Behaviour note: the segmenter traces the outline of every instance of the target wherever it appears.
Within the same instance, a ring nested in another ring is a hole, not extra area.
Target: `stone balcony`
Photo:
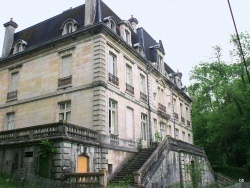
[[[54,123],[29,127],[5,131],[0,132],[0,146],[6,145],[19,144],[31,142],[35,142],[44,139],[62,139],[75,141],[85,143],[98,144],[97,142],[98,134],[97,132],[83,127],[71,124],[58,122],[59,123]]]

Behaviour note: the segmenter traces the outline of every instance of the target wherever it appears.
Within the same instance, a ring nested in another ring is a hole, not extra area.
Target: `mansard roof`
[[[84,29],[84,23],[85,5],[82,5],[75,8],[68,9],[60,14],[46,20],[30,27],[18,32],[14,36],[14,41],[21,39],[27,42],[28,44],[27,48],[34,47],[45,42],[50,40],[55,39],[61,36],[61,31],[60,29],[65,20],[71,19],[76,21],[78,24],[78,30]],[[154,53],[152,49],[149,48],[152,46],[156,46],[158,43],[147,33],[145,29],[139,27],[136,34],[133,30],[131,34],[132,45],[137,43],[141,44],[144,50],[146,59],[151,62],[155,62],[156,58]],[[123,20],[113,12],[104,2],[100,1],[102,3],[97,5],[98,9],[95,19],[95,23],[102,22],[104,18],[111,16],[117,24]],[[119,34],[119,30],[117,30],[117,34]]]

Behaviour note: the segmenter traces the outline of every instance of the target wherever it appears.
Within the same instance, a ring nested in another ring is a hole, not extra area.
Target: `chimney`
[[[137,19],[133,17],[133,15],[130,16],[132,17],[128,20],[131,24],[135,33],[137,32],[138,24],[139,23]]]
[[[4,57],[8,56],[11,50],[14,40],[14,36],[15,30],[18,26],[13,20],[11,17],[10,21],[4,24],[5,29],[5,33],[2,52],[2,57]]]
[[[84,26],[88,26],[94,24],[97,10],[97,0],[85,0],[85,19]]]

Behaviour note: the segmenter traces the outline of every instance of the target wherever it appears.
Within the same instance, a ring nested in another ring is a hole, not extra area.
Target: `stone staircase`
[[[135,172],[139,170],[152,154],[154,152],[155,148],[148,148],[146,149],[142,149],[132,157],[124,167],[123,167],[121,171],[117,173],[117,175],[108,183],[118,183],[125,182],[131,184],[129,185],[134,185],[134,176],[133,172]]]

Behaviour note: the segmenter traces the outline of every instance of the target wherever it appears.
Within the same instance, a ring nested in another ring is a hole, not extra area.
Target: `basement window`
[[[33,157],[33,151],[29,151],[31,152],[25,152],[25,158],[28,158]]]

